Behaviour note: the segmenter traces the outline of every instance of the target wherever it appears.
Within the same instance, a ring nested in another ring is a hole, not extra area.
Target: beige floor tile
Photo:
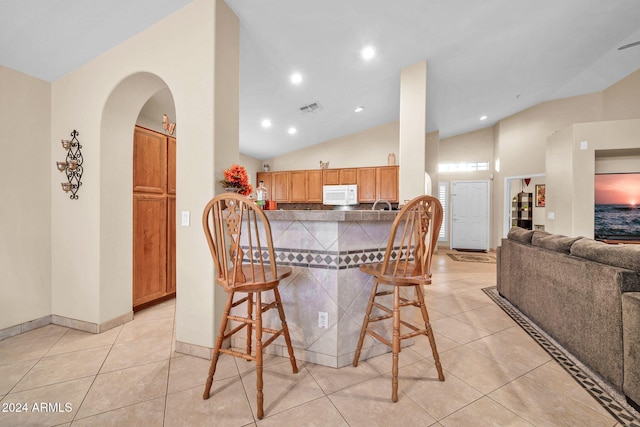
[[[470,325],[479,327],[493,333],[516,326],[516,323],[499,307],[492,303],[478,308],[454,315],[454,318]]]
[[[473,292],[459,292],[454,294],[434,299],[427,302],[427,306],[429,310],[436,310],[441,313],[451,316],[460,313],[486,306],[493,304],[491,301],[483,297],[485,295],[480,291],[475,291]]]
[[[99,347],[110,345],[114,343],[123,326],[121,325],[103,333],[97,334],[71,329],[47,352],[47,356]]]
[[[92,376],[15,393],[8,394],[2,401],[2,405],[11,403],[16,404],[26,405],[27,412],[9,412],[0,414],[0,427],[33,426],[55,426],[72,421],[93,380]]]
[[[443,426],[448,427],[470,426],[477,427],[532,427],[532,425],[520,417],[489,398],[483,397],[440,421]]]
[[[473,326],[451,317],[440,319],[431,322],[432,327],[437,334],[445,336],[461,344],[466,344],[486,336],[490,335],[490,332],[477,326]]]
[[[187,355],[182,355],[178,357],[172,358],[171,363],[169,377],[168,393],[174,393],[198,386],[204,389],[210,365],[210,360]],[[228,355],[221,355],[218,361],[213,382],[234,377],[239,377],[239,373],[233,357]]]
[[[254,372],[256,365],[254,361],[248,361],[244,359],[236,357],[233,357],[239,373],[242,375],[246,374],[250,372]],[[263,354],[263,366],[267,367],[275,364],[286,363],[289,368],[287,369],[291,369],[290,361],[287,356],[287,358],[270,354]],[[298,360],[297,359],[297,364],[298,368],[302,367],[304,363]]]
[[[419,336],[414,338],[414,344],[408,347],[423,357],[433,360],[432,350],[428,338],[425,336]],[[446,337],[434,332],[435,340],[437,349],[439,354],[442,354],[444,352],[462,345]]]
[[[137,339],[133,341],[129,341],[114,345],[111,350],[100,371],[102,373],[118,370],[153,362],[169,359],[171,353],[172,339],[172,334],[166,335],[158,335],[143,339]]]
[[[501,367],[510,367],[523,373],[538,367],[552,359],[549,354],[530,338],[525,342],[519,342],[515,340],[511,340],[507,337],[514,334],[497,332],[498,333],[482,338],[466,345],[466,348],[470,349],[490,359],[496,361]]]
[[[366,360],[366,363],[375,369],[379,374],[384,374],[392,371],[392,351],[384,354]],[[413,345],[402,349],[399,354],[398,364],[399,368],[415,362],[424,359],[425,357],[412,349]]]
[[[380,376],[376,378],[329,395],[329,398],[351,427],[390,426],[402,425],[404,427],[418,426],[422,427],[433,425],[436,421],[412,400],[402,393],[400,393],[398,402],[391,402],[391,381]]]
[[[480,392],[445,369],[445,381],[439,381],[437,371],[433,363],[425,360],[404,367],[399,370],[399,389],[426,411],[429,415],[438,420],[456,411],[483,396]],[[387,387],[389,399],[391,395],[391,377],[387,374],[389,383]]]
[[[526,377],[543,387],[556,391],[574,400],[580,404],[590,408],[604,416],[608,416],[608,412],[583,388],[578,386],[576,382],[569,373],[564,370],[559,364],[554,361],[549,361],[538,368],[526,374]]]
[[[44,357],[33,367],[15,387],[13,391],[21,391],[52,384],[68,381],[74,379],[92,376],[97,374],[109,351],[110,346],[103,347]]]
[[[68,328],[55,325],[49,325],[15,336],[0,341],[0,365],[8,364],[23,361],[42,358],[56,342],[60,340],[62,336],[68,332]]]
[[[293,374],[291,366],[286,358],[287,363],[265,365],[263,372],[264,413],[272,415],[318,398],[324,396],[324,393],[304,365],[299,364],[299,373]],[[256,414],[256,374],[254,370],[241,375],[243,385],[253,412]]]
[[[335,407],[327,397],[322,397],[299,406],[265,418],[257,422],[257,426],[262,427],[297,427],[301,426],[316,427],[347,427],[349,426]]]
[[[159,398],[107,412],[94,416],[76,420],[71,425],[74,427],[91,427],[95,426],[106,427],[138,426],[151,427],[162,427],[164,422],[165,397]]]
[[[37,360],[27,360],[29,361],[18,362],[5,365],[0,365],[0,395],[4,395],[10,392],[14,387],[37,362]]]
[[[174,317],[159,317],[161,318],[141,319],[136,319],[123,325],[122,331],[117,338],[115,343],[117,344],[129,341],[138,340],[148,338],[155,336],[163,336],[171,333],[174,322]]]
[[[239,378],[234,378],[214,382],[211,397],[205,401],[202,397],[202,389],[197,387],[168,395],[166,404],[165,427],[206,426],[245,426],[255,421],[241,382]]]
[[[446,370],[477,390],[485,394],[495,390],[526,373],[528,371],[512,364],[503,365],[476,352],[465,346],[461,346],[441,354],[441,359],[442,363]]]
[[[166,394],[169,364],[169,360],[156,362],[98,375],[95,380],[78,413],[78,417],[83,418],[131,405],[163,396]]]
[[[517,379],[492,393],[489,397],[534,425],[539,426],[610,426],[614,424],[611,417],[604,416],[588,407],[580,404],[576,401],[555,390],[542,387],[530,378],[525,376]]]
[[[148,320],[160,318],[165,317],[175,317],[175,308],[176,302],[175,298],[170,300],[169,300],[134,313],[134,320]]]
[[[359,363],[356,368],[350,365],[339,369],[309,363],[305,365],[307,369],[315,380],[321,387],[325,394],[330,394],[336,391],[355,385],[373,378],[380,375],[372,366],[365,361]]]

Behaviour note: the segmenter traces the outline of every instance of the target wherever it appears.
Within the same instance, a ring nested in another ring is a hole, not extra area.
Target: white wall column
[[[401,204],[424,193],[425,180],[424,176],[425,168],[426,102],[427,61],[422,61],[402,69],[400,79],[400,106],[399,157],[400,172],[399,183],[399,200]]]

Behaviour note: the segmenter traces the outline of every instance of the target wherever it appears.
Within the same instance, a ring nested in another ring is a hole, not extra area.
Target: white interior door
[[[489,250],[489,181],[453,181],[451,184],[451,249]]]

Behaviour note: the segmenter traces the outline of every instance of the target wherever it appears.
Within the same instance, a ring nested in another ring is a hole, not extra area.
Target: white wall
[[[49,185],[51,181],[50,174],[55,173],[56,196],[65,197],[59,184],[67,179],[55,168],[55,160],[65,161],[66,151],[62,149],[59,139],[51,138],[50,127],[51,87],[49,83],[0,66],[0,148],[3,160],[0,169],[0,194],[3,198],[0,207],[0,330],[51,314],[51,229],[50,214],[51,194]],[[69,134],[65,133],[60,138],[70,139]]]
[[[398,157],[399,137],[399,122],[395,121],[354,134],[331,140],[264,161],[270,165],[272,171],[284,170],[315,169],[319,168],[319,161],[330,162],[330,168],[380,166],[387,165],[388,153],[394,153]]]
[[[594,180],[596,151],[623,149],[633,150],[640,148],[640,119],[618,120],[574,124],[549,140],[547,159],[547,211],[553,211],[556,219],[547,221],[548,229],[553,232],[567,235],[593,237],[594,233]],[[587,149],[582,149],[582,141],[586,141]],[[572,169],[566,166],[573,165]]]
[[[85,153],[85,181],[79,193],[80,200],[73,204],[56,193],[52,199],[53,255],[53,312],[62,316],[100,324],[131,310],[131,229],[132,213],[131,202],[132,132],[137,115],[147,99],[167,87],[174,98],[180,141],[177,148],[177,211],[188,210],[198,219],[204,205],[213,195],[218,172],[214,169],[216,137],[214,130],[215,111],[215,23],[217,10],[227,8],[223,1],[196,0],[172,15],[54,83],[52,97],[52,134],[63,135],[75,127],[80,131]],[[198,220],[189,227],[177,227],[177,332],[179,341],[212,347],[215,334],[212,321],[214,314],[213,269],[209,252]],[[67,253],[76,254],[70,262],[64,262]],[[76,230],[71,237],[66,230]],[[225,144],[238,144],[230,139]],[[234,82],[228,82],[232,91]]]

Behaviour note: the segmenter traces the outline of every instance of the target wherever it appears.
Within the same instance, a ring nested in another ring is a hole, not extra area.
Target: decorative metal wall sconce
[[[62,188],[66,193],[71,192],[70,199],[78,199],[77,192],[82,184],[81,180],[83,172],[83,159],[81,151],[82,147],[77,138],[79,134],[75,129],[71,134],[72,139],[68,140],[61,140],[62,147],[67,151],[66,161],[62,161],[56,162],[57,169],[61,172],[65,170],[68,182],[61,183]]]

